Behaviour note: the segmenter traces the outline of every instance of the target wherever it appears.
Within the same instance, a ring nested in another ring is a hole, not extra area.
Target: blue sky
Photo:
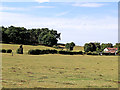
[[[114,43],[118,42],[118,3],[116,2],[41,2],[38,0],[34,1],[36,2],[3,2],[1,6],[0,7],[0,25],[6,26],[10,26],[11,25],[24,27],[29,28],[47,28],[54,29],[61,33],[61,41],[58,41],[64,43],[65,43],[73,41],[74,42],[78,45],[84,45],[84,43],[89,42],[103,42],[105,43],[110,42],[114,44]]]

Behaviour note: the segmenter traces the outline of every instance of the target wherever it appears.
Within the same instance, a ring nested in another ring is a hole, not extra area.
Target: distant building
[[[104,53],[108,53],[115,54],[115,56],[118,50],[118,48],[106,48],[102,51],[104,51]]]

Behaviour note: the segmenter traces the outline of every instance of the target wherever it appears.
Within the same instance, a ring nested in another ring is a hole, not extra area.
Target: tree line
[[[32,45],[37,44],[49,46],[52,46],[57,44],[57,42],[60,38],[61,33],[56,32],[58,31],[51,29],[53,30],[51,30],[47,28],[43,28],[39,29],[41,28],[35,29],[27,29],[23,27],[16,27],[12,26],[8,27],[1,26],[0,28],[2,32],[2,42],[8,43],[21,44],[28,44]]]
[[[30,29],[27,29],[23,27],[17,27],[13,26],[7,27],[1,26],[0,29],[0,33],[2,33],[2,42],[8,43],[21,44],[38,45],[38,44],[42,45],[51,46],[56,45],[57,47],[57,43],[59,39],[60,41],[60,37],[61,33],[59,33],[55,30],[52,29],[51,31],[49,28],[43,28],[39,29],[41,28],[33,29],[34,28]],[[113,48],[112,47],[118,48],[120,51],[120,43],[116,43],[113,47],[113,44],[111,43],[102,43],[102,44],[95,42],[96,43],[89,42],[91,43],[85,43],[84,47],[84,51],[87,52],[91,51],[92,52],[94,51],[101,52],[106,48],[109,47]],[[65,46],[66,50],[67,48],[67,51],[72,51],[75,45],[75,43],[73,42],[69,43],[66,43]]]
[[[95,42],[96,43],[89,42],[91,43],[85,43],[84,48],[85,53],[86,52],[90,52],[88,51],[93,52],[94,51],[101,52],[106,48],[118,48],[119,51],[120,49],[120,43],[116,43],[114,46],[112,43],[102,43],[102,44]]]

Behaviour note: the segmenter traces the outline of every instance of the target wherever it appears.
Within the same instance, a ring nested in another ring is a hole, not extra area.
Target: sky
[[[114,43],[118,42],[118,3],[116,2],[47,2],[49,0],[47,0],[44,3],[43,0],[36,0],[33,2],[2,2],[0,5],[0,25],[3,26],[7,27],[12,25],[15,26],[23,27],[28,28],[47,28],[57,30],[60,34],[61,32],[61,40],[57,41],[60,43],[66,43],[75,42],[76,46],[77,45],[83,46],[86,43],[90,42],[111,43],[116,44]]]

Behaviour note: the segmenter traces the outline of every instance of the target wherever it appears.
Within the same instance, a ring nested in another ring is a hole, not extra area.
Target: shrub
[[[57,53],[57,50],[52,50],[46,49],[48,50],[42,50],[36,49],[34,50],[29,50],[28,53],[29,54],[37,55],[42,54],[53,54]]]
[[[30,50],[29,49],[28,54],[34,54],[34,50]]]
[[[120,56],[120,52],[118,53],[116,54]]]
[[[23,54],[23,52],[22,48],[18,48],[20,49],[17,49],[16,53],[17,51],[17,54]]]
[[[6,50],[4,49],[1,50],[2,53],[6,53]]]
[[[92,55],[92,52],[90,51],[86,54],[88,55]]]
[[[5,51],[8,53],[11,53],[12,51],[13,50],[9,49]]]
[[[82,52],[82,54],[87,54],[87,52]]]
[[[68,51],[59,51],[59,54],[68,54],[70,52]]]
[[[96,52],[92,52],[90,51],[86,54],[89,55],[98,55],[100,54]]]
[[[42,53],[40,53],[41,51],[37,49],[35,50],[30,50],[29,49],[28,54],[38,55]]]
[[[79,51],[79,54],[85,54],[81,51]]]
[[[120,56],[120,50],[118,50],[116,54]]]
[[[55,50],[49,50],[49,53],[54,54],[55,54],[59,51]]]
[[[20,46],[17,50],[18,55],[19,54],[23,54],[23,48],[21,44]]]
[[[77,52],[65,51],[61,51],[46,49],[48,50],[42,50],[36,49],[34,50],[30,50],[29,49],[28,54],[36,55],[43,54],[58,54],[56,53],[63,54],[72,55],[83,54],[83,52],[81,51]]]
[[[41,50],[37,49],[33,51],[35,55],[37,55],[41,54]]]
[[[92,52],[92,55],[98,55],[100,54],[96,52]]]
[[[81,51],[77,52],[65,51],[59,51],[59,55],[60,54],[72,55],[83,54],[83,52]]]

